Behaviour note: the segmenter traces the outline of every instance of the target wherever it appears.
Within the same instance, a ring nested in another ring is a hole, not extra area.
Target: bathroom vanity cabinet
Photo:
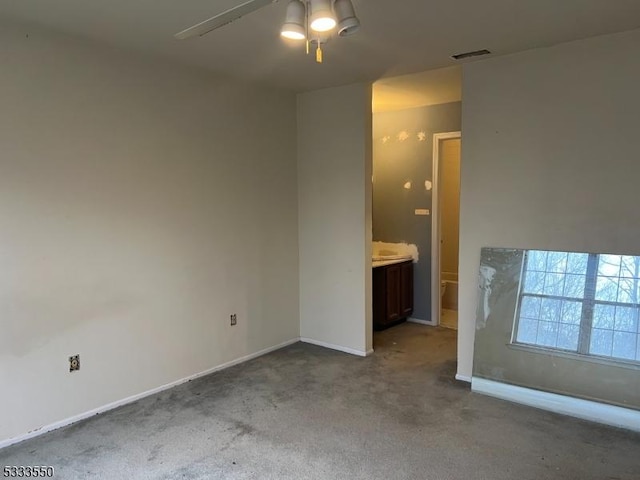
[[[372,279],[373,287],[373,323],[375,329],[383,329],[405,320],[413,312],[413,263],[410,259],[394,263],[386,263],[379,266],[373,265]]]

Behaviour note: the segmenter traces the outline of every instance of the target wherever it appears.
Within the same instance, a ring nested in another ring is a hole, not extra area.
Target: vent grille
[[[492,53],[490,51],[486,49],[481,49],[483,50],[480,50],[468,52],[452,55],[451,58],[455,60],[461,60],[473,57],[488,55]]]

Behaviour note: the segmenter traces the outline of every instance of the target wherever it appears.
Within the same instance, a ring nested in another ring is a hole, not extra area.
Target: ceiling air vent
[[[461,60],[473,57],[488,55],[492,53],[490,51],[486,49],[481,49],[483,50],[480,50],[468,52],[452,55],[451,58],[455,60]]]

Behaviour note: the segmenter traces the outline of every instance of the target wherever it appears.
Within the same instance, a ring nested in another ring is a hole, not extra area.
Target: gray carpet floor
[[[305,344],[296,344],[247,363],[211,375],[73,425],[0,451],[0,465],[53,465],[57,479],[433,479],[541,480],[548,479],[640,480],[640,434],[605,427],[471,393],[467,384],[455,382],[455,331],[412,324],[403,324],[375,334],[375,355],[365,359]]]

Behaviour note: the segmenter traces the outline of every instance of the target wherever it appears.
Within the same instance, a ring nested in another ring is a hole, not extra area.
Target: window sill
[[[633,361],[628,361],[617,359],[612,359],[604,357],[592,356],[566,351],[530,345],[513,343],[508,343],[507,347],[514,350],[523,351],[536,354],[546,355],[593,363],[622,368],[640,371],[640,363]]]

